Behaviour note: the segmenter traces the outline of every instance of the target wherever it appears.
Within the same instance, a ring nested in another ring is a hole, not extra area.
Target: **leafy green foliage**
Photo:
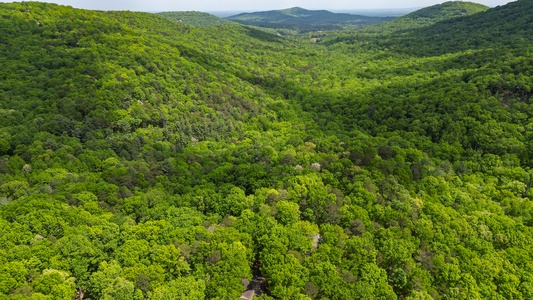
[[[465,16],[469,16],[490,9],[486,6],[471,2],[454,1],[450,1],[421,9],[378,26],[381,30],[385,28],[401,30],[424,27],[443,21]]]
[[[488,7],[476,3],[457,1],[450,1],[418,10],[386,22],[352,31],[341,31],[328,34],[315,34],[314,39],[328,45],[341,44],[357,45],[367,49],[378,50],[385,50],[394,49],[401,52],[406,50],[413,54],[413,52],[421,53],[438,44],[440,49],[444,51],[438,54],[443,54],[450,49],[450,40],[465,37],[465,33],[471,31],[478,26],[495,25],[495,23],[489,20],[481,22],[477,21],[473,22],[472,27],[468,31],[454,24],[460,24],[471,20],[470,16],[485,12],[491,16],[494,10],[487,12]],[[441,35],[450,30],[456,30],[446,43],[442,43]],[[423,42],[424,39],[432,39],[432,42]],[[432,28],[436,29],[432,32],[426,32]],[[463,49],[471,49],[472,45]]]
[[[402,48],[408,52],[419,55],[431,54],[432,55],[445,53],[443,51],[462,51],[476,49],[482,49],[507,46],[527,45],[531,43],[531,29],[529,16],[533,11],[533,6],[531,2],[526,0],[519,0],[510,3],[504,6],[501,6],[466,17],[462,18],[454,18],[427,27],[423,27],[410,33],[400,41],[394,41],[398,44],[398,48]],[[394,47],[391,43],[390,47]]]
[[[184,12],[162,12],[157,14],[175,21],[182,22],[189,25],[202,27],[224,25],[229,24],[233,24],[233,22],[207,13],[194,11],[188,11]]]
[[[238,24],[198,28],[151,14],[125,12],[94,12],[35,2],[0,5],[0,138],[0,299],[236,299],[246,288],[259,289],[263,299],[526,299],[532,298],[533,209],[531,136],[533,113],[530,103],[532,92],[531,28],[524,26],[529,15],[530,1],[518,1],[502,7],[394,35],[367,30],[330,34],[318,43],[305,42],[306,34],[292,40]],[[473,47],[464,35],[455,34],[450,45],[435,50],[423,32],[438,31],[444,36],[476,26],[476,33],[491,38]],[[488,20],[505,12],[513,16],[504,27],[513,37],[491,35],[497,20]]]

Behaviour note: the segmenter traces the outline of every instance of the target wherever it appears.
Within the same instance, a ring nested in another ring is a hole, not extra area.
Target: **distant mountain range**
[[[317,31],[324,30],[335,30],[344,29],[350,27],[355,27],[382,23],[394,19],[391,17],[371,17],[359,15],[355,15],[344,13],[335,13],[324,10],[308,10],[298,7],[294,7],[288,9],[249,13],[244,13],[226,18],[227,19],[241,24],[261,27],[286,29],[295,30],[299,32]]]
[[[431,25],[441,21],[474,14],[488,10],[488,7],[477,3],[458,1],[451,1],[421,9],[399,17],[368,16],[350,13],[337,13],[325,10],[309,10],[299,7],[295,7],[287,9],[256,12],[250,13],[243,13],[222,18],[208,13],[192,11],[182,12],[163,12],[158,15],[193,26],[203,27],[239,23],[245,25],[265,28],[276,29],[283,33],[289,31],[300,33],[314,31],[323,31],[338,30],[371,25],[379,25],[378,30],[403,30],[423,27]]]

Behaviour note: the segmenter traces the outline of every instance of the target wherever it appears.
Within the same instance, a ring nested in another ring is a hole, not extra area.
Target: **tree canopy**
[[[532,148],[533,109],[531,105],[533,66],[532,53],[531,0],[520,0],[503,6],[418,28],[407,28],[400,34],[374,28],[283,37],[254,28],[233,24],[198,28],[155,14],[117,11],[101,12],[37,2],[0,4],[0,233],[0,299],[238,299],[245,290],[253,290],[259,299],[529,299],[533,298],[533,191]]]

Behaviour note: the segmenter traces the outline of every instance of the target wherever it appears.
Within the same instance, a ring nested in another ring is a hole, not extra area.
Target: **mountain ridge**
[[[389,17],[369,17],[358,15],[354,15],[343,13],[335,13],[325,10],[307,10],[300,7],[287,8],[289,9],[262,11],[264,12],[244,13],[225,18],[245,25],[251,25],[270,28],[279,28],[297,30],[301,32],[311,31],[330,30],[340,29],[352,26],[363,26],[378,23],[393,19]]]
[[[533,29],[530,25],[532,20],[529,14],[533,14],[533,2],[525,0],[518,0],[503,6],[499,6],[467,16],[445,20],[436,23],[426,27],[416,28],[412,31],[407,33],[407,37],[404,40],[410,44],[407,48],[398,38],[399,46],[412,53],[423,52],[438,54],[455,49],[454,51],[470,49],[478,49],[494,45],[504,46],[506,45],[525,45],[532,40]]]
[[[402,30],[410,28],[425,27],[441,21],[472,15],[489,9],[488,6],[483,5],[472,2],[456,1],[449,1],[443,3],[420,9],[386,23],[383,27],[396,27]]]
[[[419,18],[442,19],[449,19],[455,17],[475,14],[479,12],[488,10],[490,8],[484,5],[473,2],[457,1],[450,1],[420,9],[410,13],[400,18],[418,19]]]

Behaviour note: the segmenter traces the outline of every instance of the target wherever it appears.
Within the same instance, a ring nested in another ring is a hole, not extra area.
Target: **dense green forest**
[[[188,11],[184,12],[162,12],[158,14],[164,17],[171,19],[175,21],[182,22],[189,25],[202,27],[211,26],[230,24],[234,23],[234,22],[218,17],[208,13],[193,11]]]
[[[257,299],[533,299],[533,104],[533,42],[533,1],[519,0],[506,5],[421,26],[404,27],[400,33],[387,27],[332,33],[312,44],[305,35],[289,39],[237,24],[198,28],[149,13],[91,11],[35,2],[0,4],[0,299],[237,299],[247,290],[255,290]]]
[[[477,13],[485,11],[489,9],[488,7],[477,3],[457,1],[451,1],[421,9],[400,17],[376,27],[380,30],[388,29],[391,30],[403,31],[409,29],[429,26],[442,21],[453,19],[459,17],[473,15]]]

